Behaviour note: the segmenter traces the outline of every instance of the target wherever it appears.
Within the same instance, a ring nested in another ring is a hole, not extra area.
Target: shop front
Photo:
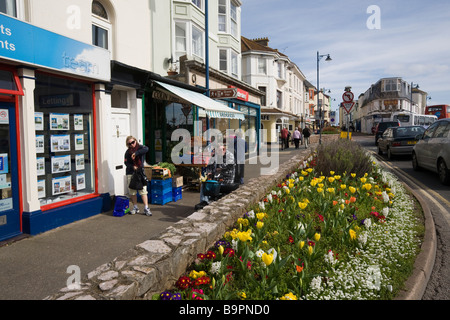
[[[1,77],[0,102],[0,112],[2,116],[0,123],[1,146],[0,157],[0,187],[2,191],[0,203],[0,240],[10,238],[22,233],[35,235],[75,221],[101,213],[109,199],[108,190],[100,190],[98,186],[98,141],[101,136],[98,129],[97,106],[95,95],[96,82],[110,82],[110,54],[106,50],[62,36],[6,16],[0,14],[0,24],[9,30],[9,44],[14,46],[14,50],[8,50],[3,46],[0,51],[0,73]]]

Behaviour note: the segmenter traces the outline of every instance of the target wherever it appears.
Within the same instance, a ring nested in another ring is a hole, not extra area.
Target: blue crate
[[[151,182],[152,188],[156,186],[159,187],[163,187],[168,186],[172,187],[172,178],[164,180],[162,180],[152,179]]]
[[[177,187],[179,188],[172,188],[172,190],[173,196],[174,196],[178,195],[182,193],[182,187]]]
[[[151,194],[158,194],[160,195],[172,192],[172,187],[170,186],[163,186],[153,185],[151,190]]]
[[[176,202],[177,202],[177,201],[182,199],[182,194],[177,194],[179,195],[173,195],[173,201]]]
[[[158,194],[152,193],[151,196],[151,204],[165,205],[165,204],[173,201],[173,197],[172,192],[169,192],[165,194]]]

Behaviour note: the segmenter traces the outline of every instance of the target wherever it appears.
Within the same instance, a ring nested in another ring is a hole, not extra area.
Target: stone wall
[[[75,288],[66,287],[56,294],[45,298],[49,300],[128,300],[151,299],[154,294],[158,294],[172,287],[185,270],[194,260],[198,253],[204,253],[247,211],[249,207],[259,202],[279,183],[289,174],[298,167],[299,163],[309,157],[311,149],[305,150],[301,149],[297,156],[279,166],[279,170],[275,174],[252,179],[232,193],[214,202],[197,212],[169,227],[156,238],[144,242],[125,252],[110,262],[105,264],[90,272],[82,284]],[[335,135],[323,136],[323,141],[337,139]]]

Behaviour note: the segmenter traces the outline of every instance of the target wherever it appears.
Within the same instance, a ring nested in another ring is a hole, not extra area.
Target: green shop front
[[[150,149],[147,158],[147,162],[153,164],[161,162],[171,162],[171,154],[173,147],[179,143],[179,141],[172,141],[172,135],[175,130],[180,129],[184,129],[189,133],[192,138],[192,145],[194,145],[194,136],[202,140],[201,143],[204,147],[208,141],[204,134],[209,129],[217,129],[226,137],[227,129],[240,129],[242,124],[248,123],[248,111],[246,115],[237,108],[233,108],[234,104],[226,101],[214,100],[205,95],[205,89],[192,86],[172,80],[166,79],[167,80],[152,81],[146,94],[145,104],[145,143]]]

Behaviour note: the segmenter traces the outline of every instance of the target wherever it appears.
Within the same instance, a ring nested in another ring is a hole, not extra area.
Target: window
[[[36,144],[38,195],[42,207],[66,200],[87,196],[95,193],[95,180],[94,133],[93,126],[95,122],[93,101],[92,97],[93,91],[91,84],[70,79],[56,77],[45,74],[36,73],[36,87],[34,93]]]
[[[264,92],[264,94],[265,95],[261,96],[261,106],[266,106],[266,102],[267,89],[265,86],[258,86],[258,90]]]
[[[227,0],[219,0],[218,9],[218,14],[219,26],[218,31],[221,32],[227,32]]]
[[[175,25],[175,61],[179,61],[179,58],[187,54],[187,40],[186,27],[186,23],[176,22]]]
[[[266,59],[262,57],[259,57],[258,60],[258,74],[267,74],[267,68]]]
[[[282,109],[283,105],[282,98],[282,92],[278,90],[277,91],[277,108]]]
[[[386,79],[388,80],[384,80],[384,84],[383,88],[382,88],[384,92],[400,91],[400,85],[401,87],[400,80],[401,79]]]
[[[0,12],[6,14],[10,16],[17,17],[17,9],[16,0],[0,0]]]
[[[239,73],[238,70],[238,55],[235,51],[231,51],[231,72],[232,76],[236,77],[237,78]]]
[[[92,41],[93,45],[106,49],[109,49],[110,45],[110,38],[111,23],[110,25],[108,14],[104,6],[98,1],[93,1],[92,6]]]
[[[228,70],[227,49],[220,49],[219,52],[219,65],[220,71],[222,71],[227,72]]]
[[[203,10],[203,0],[192,0],[192,3],[200,9]]]
[[[203,31],[193,25],[192,28],[192,53],[197,56],[203,58],[203,42],[204,44],[203,37]]]
[[[232,2],[230,7],[231,25],[231,34],[235,37],[237,38],[238,36],[237,17],[237,8]]]

